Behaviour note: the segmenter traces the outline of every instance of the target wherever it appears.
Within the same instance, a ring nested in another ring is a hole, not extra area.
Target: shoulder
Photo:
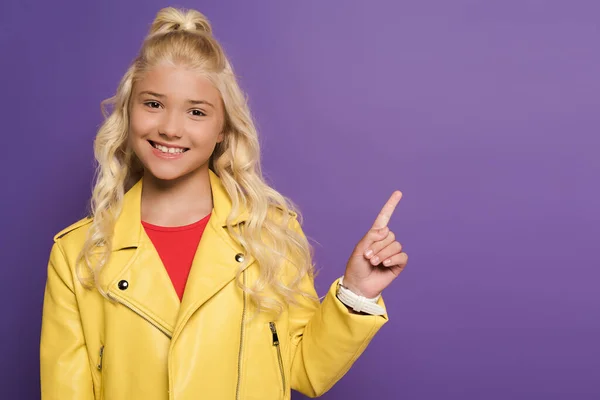
[[[288,209],[287,212],[280,206],[278,205],[271,208],[268,212],[269,217],[268,218],[280,224],[294,224],[298,223],[298,213],[292,210]]]
[[[58,276],[62,282],[65,282],[73,290],[75,278],[75,273],[74,269],[75,261],[87,234],[87,228],[93,220],[90,216],[79,220],[63,229],[54,235],[54,242],[50,253],[49,268],[49,281],[51,276]]]
[[[284,208],[283,206],[279,204],[274,204],[276,205],[271,205],[270,209],[269,207],[269,212],[272,213],[272,217],[280,217],[280,218],[284,216],[295,218],[297,218],[298,214],[298,213],[293,210],[289,208],[285,209]]]
[[[68,226],[60,231],[54,235],[54,242],[56,242],[60,239],[68,235],[72,232],[78,231],[82,231],[84,227],[90,224],[93,220],[93,218],[88,216],[88,217],[83,218],[76,222]]]

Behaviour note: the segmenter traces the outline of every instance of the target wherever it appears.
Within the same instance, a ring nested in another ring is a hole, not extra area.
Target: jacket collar
[[[100,284],[109,295],[134,310],[141,316],[152,323],[175,340],[193,313],[229,282],[234,279],[240,263],[239,258],[244,252],[240,244],[232,238],[226,228],[226,220],[231,210],[231,201],[218,176],[209,170],[213,204],[213,208],[209,222],[203,234],[193,260],[183,299],[179,301],[159,256],[145,232],[141,223],[141,198],[143,179],[139,180],[124,196],[123,207],[115,226],[110,260],[103,269],[100,278]],[[233,226],[248,219],[248,209],[244,209],[232,222]],[[247,254],[244,269],[254,262],[254,258]],[[120,291],[119,282],[128,282],[128,288]]]
[[[141,199],[143,184],[143,178],[140,178],[124,196],[122,208],[115,225],[111,250],[114,251],[126,248],[139,247],[142,238],[141,211]],[[213,210],[211,218],[215,223],[224,228],[226,227],[226,221],[232,209],[232,203],[230,197],[218,176],[213,171],[209,169],[209,174],[213,203]],[[247,208],[240,206],[240,212],[238,216],[233,219],[232,224],[234,226],[247,220],[249,216]]]

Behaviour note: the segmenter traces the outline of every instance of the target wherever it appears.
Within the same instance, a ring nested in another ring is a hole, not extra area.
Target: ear
[[[217,143],[221,143],[223,141],[225,137],[225,134],[222,130],[221,133],[220,132],[217,138]]]

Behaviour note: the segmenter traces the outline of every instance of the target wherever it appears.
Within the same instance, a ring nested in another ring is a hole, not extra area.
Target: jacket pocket
[[[277,362],[279,366],[280,375],[281,377],[282,391],[285,396],[286,386],[286,382],[285,377],[283,360],[282,356],[280,343],[277,331],[275,322],[269,322],[269,326],[272,334],[272,343],[276,350],[277,358]]]

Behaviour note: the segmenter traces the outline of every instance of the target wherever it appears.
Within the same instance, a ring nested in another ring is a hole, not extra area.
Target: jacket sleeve
[[[388,321],[387,313],[379,316],[351,313],[347,307],[337,299],[336,295],[337,279],[330,287],[322,302],[318,305],[304,298],[299,306],[290,306],[290,332],[292,345],[291,388],[309,397],[316,397],[320,396],[330,389],[338,380],[342,378],[365,349],[379,329]],[[317,296],[313,280],[307,276],[302,282],[302,290]],[[295,221],[295,230],[302,235],[304,235],[298,222]],[[382,296],[377,304],[385,308]]]
[[[41,400],[47,400],[80,399],[85,400],[94,398],[93,386],[89,359],[84,338],[77,301],[74,290],[73,278],[64,255],[58,243],[54,243],[50,253],[47,279],[44,297],[40,349]]]

